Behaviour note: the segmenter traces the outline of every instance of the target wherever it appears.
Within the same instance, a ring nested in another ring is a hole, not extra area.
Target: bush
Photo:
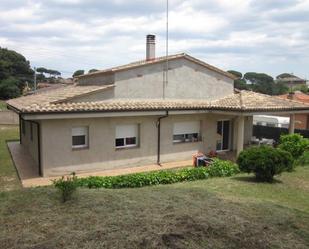
[[[287,135],[282,135],[280,138],[279,146],[278,147],[283,150],[290,152],[294,159],[298,159],[305,151],[306,150],[308,150],[309,146],[309,139],[304,138],[299,134],[291,134]]]
[[[304,166],[309,165],[309,151],[305,151],[295,162],[295,165],[300,166]]]
[[[60,191],[62,197],[62,201],[65,202],[70,199],[72,195],[76,190],[78,186],[77,182],[78,184],[77,178],[75,175],[75,173],[72,173],[71,176],[67,176],[67,177],[62,176],[62,178],[57,180],[53,180],[53,183],[56,188]]]
[[[222,177],[231,176],[239,173],[240,172],[237,164],[234,163],[230,161],[217,159],[214,159],[212,164],[207,168],[206,168],[208,173],[210,177]]]
[[[170,184],[178,182],[191,181],[197,180],[206,179],[210,177],[217,177],[230,176],[239,173],[239,170],[237,165],[231,162],[217,159],[214,159],[213,164],[207,167],[192,168],[188,168],[179,170],[165,170],[152,172],[129,174],[130,175],[113,176],[109,177],[91,176],[86,178],[78,179],[78,186],[92,188],[132,188],[155,185],[162,184]]]
[[[293,159],[292,155],[288,152],[280,149],[276,149],[269,146],[262,146],[260,147],[252,147],[241,152],[238,157],[237,162],[241,171],[248,173],[254,173],[257,180],[270,182],[273,181],[273,177],[285,171],[291,171],[293,168]]]

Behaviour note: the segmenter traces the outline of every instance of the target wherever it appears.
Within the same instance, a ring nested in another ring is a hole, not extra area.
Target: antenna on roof
[[[165,71],[163,81],[163,99],[165,99],[165,88],[168,83],[168,69],[169,65],[168,61],[169,47],[169,0],[166,0],[166,60]]]

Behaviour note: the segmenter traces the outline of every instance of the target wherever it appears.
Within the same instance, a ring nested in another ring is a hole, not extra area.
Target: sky
[[[147,34],[155,34],[157,41],[157,56],[165,55],[166,7],[166,0],[147,1],[143,0],[0,0],[0,47],[11,49],[23,54],[31,62],[31,66],[44,67],[60,71],[64,77],[69,77],[76,70],[102,69],[144,59],[145,55],[145,38]],[[309,0],[169,0],[169,50],[170,54],[185,52],[206,62],[225,70],[234,69],[243,73],[251,71],[268,73],[273,76],[286,72],[294,74],[309,79]]]

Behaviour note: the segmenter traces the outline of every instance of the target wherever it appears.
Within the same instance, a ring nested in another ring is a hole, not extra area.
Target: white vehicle
[[[253,118],[253,124],[255,125],[259,125],[271,127],[277,127],[288,128],[289,126],[290,118],[288,117],[284,117],[265,115],[254,115]]]

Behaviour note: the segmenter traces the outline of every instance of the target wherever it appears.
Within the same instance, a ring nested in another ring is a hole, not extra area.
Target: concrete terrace
[[[60,177],[40,177],[38,171],[36,164],[27,151],[20,145],[19,141],[12,142],[8,142],[8,147],[10,151],[12,158],[22,184],[22,186],[27,188],[29,187],[46,186],[52,184],[52,180],[62,178]],[[156,164],[134,167],[109,170],[98,171],[86,173],[76,174],[80,178],[91,176],[113,176],[145,172],[161,170],[166,169],[173,169],[191,166],[192,164],[192,160],[187,160],[185,161],[178,161],[174,162],[164,163],[160,166]]]

